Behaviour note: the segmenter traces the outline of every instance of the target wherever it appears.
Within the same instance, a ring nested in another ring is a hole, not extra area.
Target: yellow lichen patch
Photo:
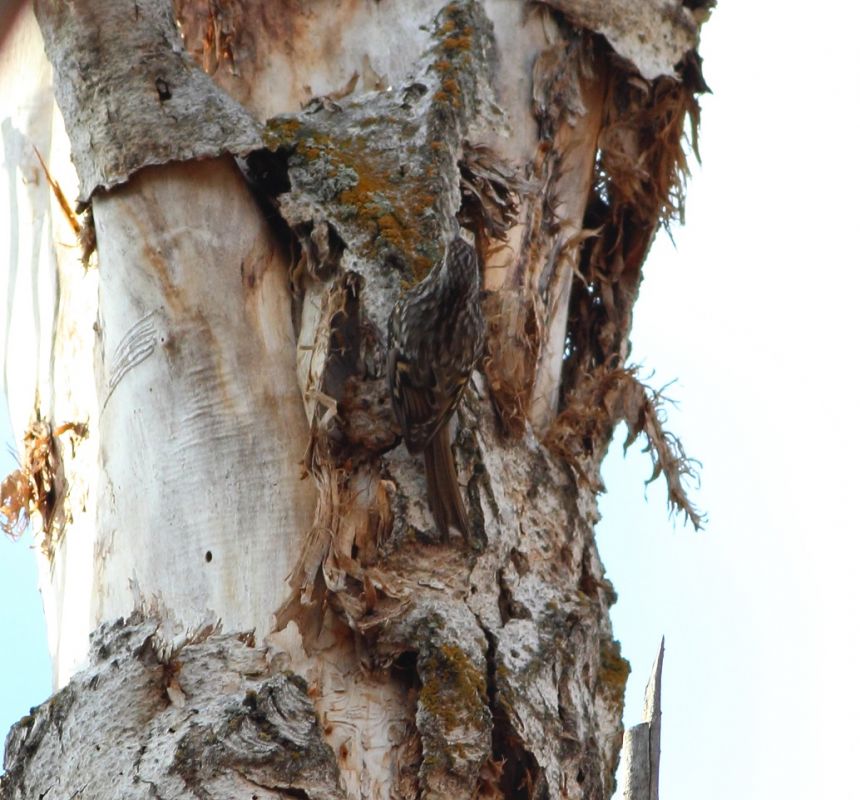
[[[460,87],[456,80],[449,78],[444,81],[442,85],[444,90],[450,94],[456,96],[460,95],[461,93]]]
[[[268,148],[274,149],[294,139],[300,128],[301,124],[299,120],[294,118],[283,118],[281,119],[269,120],[263,134],[263,141]]]
[[[426,256],[416,252],[414,248],[417,242],[416,232],[400,223],[394,215],[384,215],[378,220],[380,228],[380,235],[386,241],[398,247],[401,251],[411,253],[413,272],[419,281],[432,267],[432,260]]]
[[[450,182],[446,177],[453,162],[456,140],[451,131],[474,95],[473,78],[463,69],[481,31],[469,4],[451,3],[440,14],[435,34],[433,71],[437,79],[431,93],[433,105],[425,126],[419,128],[413,119],[406,119],[397,105],[383,105],[357,119],[336,113],[270,121],[265,140],[269,146],[283,147],[288,153],[291,178],[297,188],[309,190],[324,203],[332,203],[340,223],[352,229],[350,247],[362,258],[405,266],[409,281],[422,280],[439,256],[440,220],[449,198]]]
[[[473,42],[473,28],[467,24],[468,15],[463,6],[456,3],[452,3],[444,8],[441,15],[445,20],[437,27],[435,35],[439,40],[439,45],[443,51],[451,57],[456,57],[471,49]]]
[[[441,85],[433,94],[433,103],[457,110],[464,106],[462,94],[469,92],[463,82],[464,76],[460,72],[471,63],[470,51],[475,46],[474,29],[469,23],[472,19],[464,6],[459,4],[451,4],[442,11],[443,21],[439,24],[435,32],[436,40],[435,51],[437,59],[431,68],[443,79]]]
[[[347,146],[339,149],[332,157],[343,166],[351,168],[358,177],[353,186],[341,192],[338,199],[342,203],[355,209],[359,221],[375,228],[375,233],[382,242],[403,253],[410,261],[417,277],[423,275],[431,267],[431,260],[418,250],[424,239],[421,218],[433,212],[434,197],[422,190],[430,179],[429,175],[421,174],[410,179],[393,180],[392,176],[398,173],[390,153],[376,154],[364,147],[354,148]]]
[[[461,107],[461,102],[459,98],[462,92],[458,81],[453,78],[448,78],[442,82],[442,86],[434,95],[434,100],[438,103],[445,103],[449,104],[455,108]]]

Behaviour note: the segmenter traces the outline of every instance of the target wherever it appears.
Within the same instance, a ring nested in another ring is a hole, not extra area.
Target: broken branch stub
[[[644,721],[625,731],[619,773],[619,792],[623,800],[659,800],[659,776],[661,737],[661,697],[662,671],[664,652],[664,639],[660,645],[645,692]]]

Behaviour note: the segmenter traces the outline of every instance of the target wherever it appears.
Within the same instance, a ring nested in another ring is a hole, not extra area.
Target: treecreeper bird
[[[446,255],[421,282],[405,293],[395,305],[389,319],[388,377],[394,411],[410,454],[424,452],[429,506],[440,534],[447,540],[451,525],[465,536],[469,536],[468,521],[459,486],[449,438],[448,423],[460,400],[473,370],[483,351],[484,323],[480,302],[481,276],[475,248],[458,236],[449,244]]]

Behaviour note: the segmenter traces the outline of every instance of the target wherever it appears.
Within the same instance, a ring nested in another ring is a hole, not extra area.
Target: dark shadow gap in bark
[[[301,282],[295,280],[296,268],[301,259],[302,247],[299,238],[280,213],[274,198],[291,190],[288,171],[290,152],[286,147],[273,150],[263,149],[257,150],[237,162],[265,222],[290,271],[290,302],[294,336],[298,338],[301,326],[301,314],[303,303],[303,294]]]
[[[510,619],[531,619],[532,616],[528,609],[514,599],[513,593],[510,586],[505,578],[503,570],[499,569],[497,573],[497,583],[499,591],[498,602],[503,627]],[[515,559],[517,551],[514,548],[511,552],[511,560]]]
[[[496,651],[497,645],[493,632],[482,625],[487,641],[487,693],[493,719],[492,736],[492,761],[495,768],[495,787],[506,800],[548,800],[547,788],[536,759],[524,746],[522,741],[513,729],[509,716],[499,698],[497,678]]]
[[[418,797],[420,791],[419,776],[423,755],[420,737],[415,721],[417,710],[417,699],[420,686],[417,663],[418,656],[416,651],[404,651],[395,658],[388,672],[393,680],[404,688],[409,706],[408,716],[412,723],[402,732],[400,740],[395,743],[396,755],[393,778],[403,797]]]

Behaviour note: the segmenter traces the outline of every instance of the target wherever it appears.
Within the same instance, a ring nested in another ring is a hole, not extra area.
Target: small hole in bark
[[[157,77],[155,83],[160,101],[163,101],[171,99],[172,95],[168,84],[162,77]]]
[[[428,90],[427,86],[421,83],[416,82],[406,87],[403,93],[403,107],[408,107],[422,96],[426,94]]]
[[[208,563],[212,561],[213,556],[211,551],[206,551],[205,556],[205,561]]]
[[[400,273],[405,273],[407,266],[406,261],[400,253],[392,252],[385,257],[385,265],[388,270]]]
[[[245,163],[252,182],[266,197],[272,197],[289,192],[291,187],[288,175],[288,151],[282,148],[274,152],[264,150],[252,152],[247,158]],[[279,214],[272,214],[272,219],[276,218],[284,223]]]
[[[585,781],[585,776],[584,771],[580,769],[577,773],[576,778],[577,783],[581,784]]]
[[[417,671],[417,653],[410,651],[406,651],[398,656],[393,662],[391,668],[392,677],[406,686],[412,688],[417,688],[420,684]]]

